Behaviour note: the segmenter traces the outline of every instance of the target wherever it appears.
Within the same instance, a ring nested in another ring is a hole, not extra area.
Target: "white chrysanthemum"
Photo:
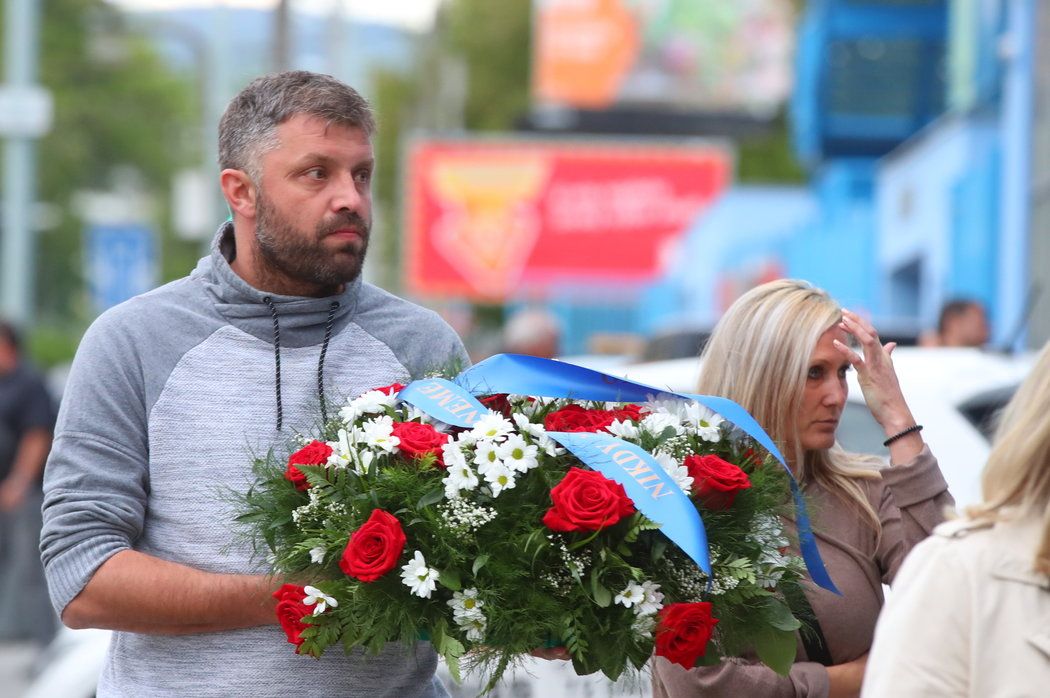
[[[317,564],[323,564],[325,556],[325,550],[322,546],[318,546],[313,548],[309,552],[310,558],[312,563]]]
[[[462,457],[458,463],[446,466],[446,473],[443,482],[445,488],[446,498],[450,499],[457,498],[462,490],[475,490],[479,483],[478,477]]]
[[[306,595],[303,600],[304,605],[311,605],[315,606],[313,615],[320,615],[329,607],[334,608],[338,606],[337,600],[312,586],[305,586],[304,591]]]
[[[380,414],[385,412],[388,407],[392,408],[396,406],[396,398],[377,390],[371,390],[354,399],[350,400],[340,411],[340,417],[346,424],[353,424],[360,416],[368,414]]]
[[[400,442],[399,438],[392,435],[393,421],[391,417],[384,415],[367,421],[362,425],[363,437],[364,442],[370,447],[390,453],[395,451]]]
[[[641,586],[644,596],[642,600],[635,607],[635,611],[638,616],[648,616],[656,614],[663,606],[662,602],[664,597],[663,593],[659,591],[659,584],[649,581],[644,581]]]
[[[478,441],[477,436],[471,431],[462,431],[455,438],[457,443],[464,448],[472,446]]]
[[[466,631],[466,638],[468,641],[479,642],[484,639],[487,621],[483,618],[473,618],[465,620],[460,626]]]
[[[689,403],[697,406],[699,408],[698,413],[693,421],[697,433],[699,437],[708,442],[717,443],[721,438],[721,432],[720,427],[724,420],[719,415],[704,408],[696,403]]]
[[[639,636],[646,639],[652,639],[657,622],[655,616],[651,615],[644,616],[639,614],[635,619],[631,627],[634,632]]]
[[[352,457],[353,447],[350,436],[345,428],[338,431],[337,440],[325,443],[333,450],[327,461],[327,465],[341,468],[345,467],[351,463],[353,459]]]
[[[638,438],[640,431],[636,425],[631,420],[622,420],[616,419],[610,425],[606,427],[607,431],[620,438],[629,440]]]
[[[502,464],[499,451],[499,446],[495,442],[488,440],[481,440],[475,446],[475,455],[472,463],[478,466],[478,472],[483,475],[491,468]]]
[[[448,469],[457,466],[467,464],[466,457],[457,441],[450,440],[441,446],[442,454],[442,461]]]
[[[405,421],[417,421],[430,424],[436,421],[429,415],[415,406],[409,403],[404,403],[403,407],[405,411]]]
[[[682,422],[676,414],[668,413],[657,413],[648,415],[641,420],[640,425],[642,429],[655,436],[659,436],[668,428],[673,429],[676,435],[680,435],[684,433]]]
[[[410,588],[412,593],[422,598],[429,598],[436,587],[439,571],[428,566],[421,552],[416,549],[413,559],[403,566],[401,575],[403,583]]]
[[[477,439],[482,439],[500,440],[505,436],[513,431],[513,424],[501,415],[491,411],[480,418],[471,431]]]
[[[627,587],[614,597],[614,602],[623,605],[628,608],[630,608],[644,601],[645,596],[645,592],[642,586],[633,581],[628,583]]]
[[[505,442],[498,447],[498,454],[504,464],[513,471],[524,473],[538,465],[537,454],[537,446],[527,444],[524,438],[517,434],[509,435]]]
[[[653,457],[665,472],[672,477],[681,490],[686,494],[690,494],[692,485],[694,480],[689,474],[688,468],[671,455],[661,452],[654,452]]]
[[[464,620],[473,619],[479,619],[484,620],[484,615],[480,609],[484,606],[484,602],[478,598],[478,590],[472,587],[459,592],[454,592],[453,598],[446,603],[452,608],[454,617],[457,623],[462,625]]]
[[[498,497],[501,492],[507,489],[515,488],[516,482],[513,471],[501,462],[499,464],[490,466],[484,474],[484,478],[490,487],[493,497]]]
[[[551,457],[556,457],[565,453],[564,449],[558,446],[556,442],[548,436],[546,430],[542,424],[537,424],[531,423],[526,415],[518,413],[513,413],[512,417],[519,431],[524,434],[528,434],[533,440],[536,446]]]

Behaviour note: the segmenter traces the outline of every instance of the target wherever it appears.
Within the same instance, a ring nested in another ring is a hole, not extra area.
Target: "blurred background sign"
[[[732,2],[699,2],[695,0],[538,0],[534,1],[533,98],[537,104],[582,109],[629,107],[698,111],[744,112],[771,117],[787,98],[791,91],[794,13],[790,0],[736,0]]]
[[[408,238],[406,248],[407,283],[417,294],[458,296],[487,301],[502,300],[520,293],[542,295],[560,283],[588,281],[641,283],[652,279],[665,267],[668,253],[683,231],[730,183],[732,158],[727,148],[697,141],[694,145],[586,141],[554,142],[487,140],[419,141],[412,150],[408,167]]]
[[[0,137],[37,138],[46,134],[52,125],[53,107],[50,91],[38,86],[5,85],[0,87]]]
[[[135,296],[150,290],[157,285],[157,255],[153,230],[144,225],[128,223],[124,224],[102,224],[90,226],[86,233],[86,264],[92,302],[97,312],[101,312]]]

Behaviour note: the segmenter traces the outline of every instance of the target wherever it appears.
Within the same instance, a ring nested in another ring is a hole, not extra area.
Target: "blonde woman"
[[[726,396],[748,409],[776,442],[805,491],[820,552],[841,596],[808,584],[805,595],[820,628],[816,638],[799,639],[797,659],[788,676],[781,676],[751,658],[728,658],[716,666],[686,670],[663,659],[655,659],[653,685],[655,698],[694,696],[785,696],[856,696],[859,692],[876,620],[883,602],[882,584],[890,582],[907,552],[943,520],[943,509],[953,503],[944,481],[901,392],[890,356],[894,345],[881,343],[873,327],[863,318],[843,309],[824,291],[800,280],[779,280],[754,288],[735,302],[717,325],[703,353],[699,393]],[[846,372],[855,369],[869,409],[886,434],[891,467],[876,458],[848,453],[836,444],[835,434],[847,396]],[[860,354],[848,347],[851,334],[860,345]]]
[[[1034,368],[1003,413],[982,482],[984,503],[968,510],[965,518],[940,525],[933,536],[915,549],[904,564],[890,600],[878,624],[863,695],[872,697],[967,696],[984,698],[1050,695],[1050,346],[1045,345]]]

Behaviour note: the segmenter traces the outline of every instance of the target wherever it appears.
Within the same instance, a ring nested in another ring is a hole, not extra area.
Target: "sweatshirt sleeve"
[[[736,658],[727,658],[716,666],[695,668],[687,670],[662,658],[655,658],[653,676],[653,698],[671,698],[681,696],[703,696],[707,698],[735,698],[739,696],[762,696],[766,698],[826,698],[830,690],[826,667],[814,662],[795,662],[786,677],[782,676],[763,664]]]
[[[139,357],[117,312],[111,311],[98,319],[87,331],[77,351],[60,408],[53,446],[45,469],[43,519],[40,549],[52,602],[59,615],[82,590],[99,566],[115,553],[131,547],[142,531],[149,484],[144,380]]]
[[[929,447],[925,446],[922,452],[910,463],[886,468],[881,471],[883,490],[878,513],[883,528],[878,552],[883,582],[888,584],[892,582],[904,558],[913,547],[928,537],[935,527],[945,520],[945,510],[955,504],[948,490],[948,486]]]

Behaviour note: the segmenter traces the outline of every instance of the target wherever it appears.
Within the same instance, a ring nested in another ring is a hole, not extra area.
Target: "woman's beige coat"
[[[956,521],[940,525],[931,538],[917,546],[903,564],[878,625],[867,667],[862,696],[866,698],[953,697],[993,698],[1050,696],[1050,577],[1033,572],[1034,552],[1042,530],[1037,520],[991,524]]]

